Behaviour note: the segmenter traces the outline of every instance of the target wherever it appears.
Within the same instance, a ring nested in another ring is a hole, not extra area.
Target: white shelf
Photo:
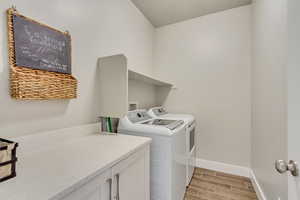
[[[167,87],[174,88],[174,85],[165,81],[157,79],[157,78],[152,77],[148,75],[143,74],[132,70],[130,69],[128,69],[128,79],[131,80],[135,80],[144,82],[150,84],[162,87]]]
[[[124,55],[120,54],[121,55],[117,55],[99,58],[98,62],[99,70],[99,93],[101,100],[99,100],[99,116],[108,117],[121,118],[127,114],[128,108],[128,92],[127,59]]]
[[[138,72],[128,69],[127,60],[126,56],[122,54],[98,58],[98,84],[99,90],[96,96],[100,98],[97,104],[98,112],[97,111],[98,116],[118,118],[122,118],[127,114],[128,110],[128,94],[129,80],[133,80],[149,84],[156,86],[156,92],[160,95],[157,95],[157,102],[163,104],[168,94],[172,89],[177,89],[170,83]]]

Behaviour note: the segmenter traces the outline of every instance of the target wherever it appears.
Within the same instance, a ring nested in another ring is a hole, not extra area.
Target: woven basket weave
[[[0,138],[0,182],[2,182],[15,177],[16,175],[16,163],[18,159],[17,160],[16,151],[17,146],[18,148],[18,143],[17,143],[7,140]]]
[[[20,66],[16,66],[15,51],[14,37],[13,28],[13,15],[18,15],[34,22],[39,23],[20,15],[16,13],[16,9],[11,8],[7,10],[8,28],[9,61],[10,69],[10,89],[11,97],[17,99],[39,100],[56,99],[69,99],[77,97],[77,81],[72,75],[54,72],[50,72],[42,70],[32,69]],[[56,30],[45,25],[40,24],[54,30]],[[66,33],[60,32],[66,34]]]

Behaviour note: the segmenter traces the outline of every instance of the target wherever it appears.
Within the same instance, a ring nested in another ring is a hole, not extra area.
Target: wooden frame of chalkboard
[[[71,37],[68,32],[62,32],[24,16],[19,14],[14,8],[7,9],[9,58],[10,72],[10,87],[11,97],[17,99],[29,99],[33,100],[56,99],[69,99],[77,97],[77,81],[71,74]],[[29,41],[26,42],[22,41],[22,37],[28,37],[33,34],[34,36],[29,38],[34,43],[32,47]],[[32,30],[37,30],[43,33],[32,33]],[[59,54],[62,53],[62,57],[58,58],[54,57]],[[18,26],[14,23],[17,18]],[[41,40],[41,36],[47,39],[45,40]],[[50,33],[50,36],[44,33]],[[32,24],[33,28],[29,29]],[[15,35],[19,33],[19,37]],[[21,31],[17,33],[16,31]]]

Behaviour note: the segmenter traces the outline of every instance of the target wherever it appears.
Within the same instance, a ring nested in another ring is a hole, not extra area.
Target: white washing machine
[[[187,161],[186,166],[187,164],[186,171],[187,169],[186,176],[186,185],[189,185],[193,175],[195,166],[196,164],[196,147],[195,143],[196,131],[195,133],[196,127],[196,122],[194,116],[187,114],[177,114],[169,113],[162,107],[156,107],[149,109],[148,113],[151,117],[158,118],[173,120],[182,120],[185,122],[186,132],[186,147]]]
[[[124,118],[120,119],[118,130],[119,133],[140,136],[151,137],[152,141],[150,151],[150,191],[151,200],[183,200],[186,187],[186,144],[185,140],[186,136],[186,131],[183,120],[170,120],[154,118],[149,115],[146,110],[137,110],[133,111],[129,111],[127,115]]]

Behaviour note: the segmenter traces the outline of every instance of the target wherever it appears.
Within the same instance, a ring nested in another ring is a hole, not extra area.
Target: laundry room
[[[299,61],[300,49],[300,3],[296,0],[193,0],[187,1],[177,0],[2,0],[0,4],[0,152],[0,199],[11,200],[300,200],[299,173],[300,149],[299,145],[300,99],[298,88],[300,81]]]

